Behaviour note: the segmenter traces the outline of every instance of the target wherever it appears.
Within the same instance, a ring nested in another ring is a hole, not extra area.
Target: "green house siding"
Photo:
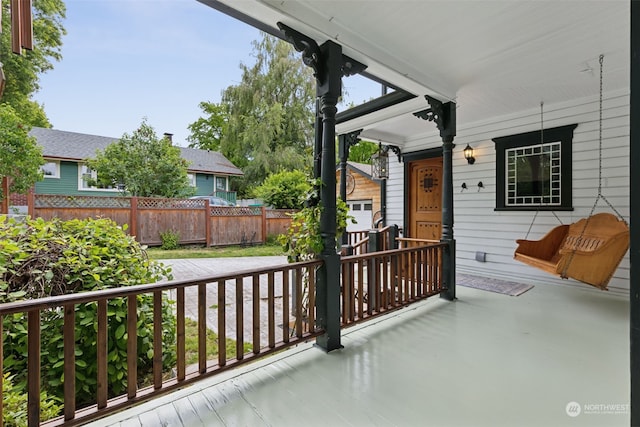
[[[71,161],[60,161],[60,178],[45,178],[41,181],[37,182],[35,186],[35,194],[53,194],[74,195],[97,196],[108,196],[119,195],[120,193],[116,191],[109,191],[79,190],[78,171],[78,163]]]
[[[212,175],[207,174],[197,173],[196,176],[196,191],[195,195],[200,196],[204,196],[211,195],[214,191],[214,179]]]

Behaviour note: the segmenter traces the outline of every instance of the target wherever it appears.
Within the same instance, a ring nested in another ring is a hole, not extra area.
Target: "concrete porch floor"
[[[458,286],[458,301],[451,303],[435,298],[342,332],[344,349],[327,354],[308,343],[95,422],[91,426],[467,426],[629,426],[629,298],[596,290],[540,284],[518,298]]]

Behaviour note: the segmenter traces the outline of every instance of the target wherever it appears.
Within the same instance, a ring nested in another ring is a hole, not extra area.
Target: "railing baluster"
[[[176,337],[177,341],[176,345],[177,357],[177,381],[184,381],[186,374],[186,344],[185,327],[186,329],[185,320],[185,287],[180,287],[176,289],[176,305],[177,303],[176,312]]]
[[[153,319],[154,324],[153,331],[154,336],[153,345],[153,365],[154,389],[160,389],[162,386],[162,369],[163,365],[162,360],[162,334],[163,330],[162,313],[162,291],[155,291],[153,294]]]
[[[364,266],[365,260],[359,260],[358,263],[358,318],[363,320],[364,314]]]
[[[66,421],[71,420],[75,417],[75,396],[76,392],[75,387],[75,304],[67,304],[63,306],[64,314],[63,334],[64,362],[64,418]]]
[[[218,289],[218,365],[222,367],[226,365],[227,356],[226,353],[226,281],[222,280],[217,281]]]
[[[274,276],[274,272],[269,272],[268,275],[267,285],[268,289],[268,344],[269,348],[275,348],[275,305]]]
[[[288,343],[289,341],[289,320],[290,304],[289,279],[292,269],[287,269],[282,272],[283,300],[283,322],[282,326],[283,332],[283,342]]]
[[[308,332],[314,332],[316,328],[315,327],[315,271],[314,267],[309,266],[307,267],[308,273],[308,293],[309,297],[308,306],[307,319],[308,317]]]
[[[98,325],[97,336],[97,403],[98,410],[107,407],[108,385],[108,369],[107,364],[108,348],[107,333],[108,329],[107,312],[107,299],[100,299],[97,303],[97,321]]]
[[[259,354],[261,346],[260,339],[260,277],[258,274],[254,274],[253,277],[252,301],[253,305],[253,313],[252,317],[253,329],[253,354]]]
[[[131,399],[135,398],[137,393],[137,320],[137,296],[132,295],[127,298],[127,397]]]
[[[207,356],[206,349],[206,334],[207,330],[206,315],[206,309],[207,305],[206,298],[206,284],[199,284],[198,287],[198,369],[201,374],[206,373],[206,360]]]
[[[244,357],[244,337],[243,300],[243,277],[237,277],[236,280],[236,348],[236,359],[241,361]]]
[[[295,278],[296,276],[296,284],[295,282],[296,290],[295,313],[296,320],[295,321],[295,327],[296,335],[298,338],[302,337],[303,317],[302,311],[303,299],[303,273],[302,268],[297,268]]]
[[[40,342],[40,310],[33,310],[28,313],[28,345],[27,349],[28,357],[27,370],[28,392],[28,406],[27,410],[29,426],[39,426],[40,402],[40,357],[41,353]]]
[[[350,277],[348,273],[349,263],[343,261],[341,268],[341,273],[342,281],[341,285],[342,301],[342,324],[348,324],[351,316],[351,297],[352,297],[350,281]]]

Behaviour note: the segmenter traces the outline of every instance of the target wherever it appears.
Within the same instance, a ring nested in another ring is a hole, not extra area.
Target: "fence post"
[[[399,236],[399,228],[397,224],[393,224],[395,225],[392,225],[389,231],[389,248],[392,249],[398,249],[398,243],[397,239]]]
[[[129,234],[134,236],[137,241],[140,242],[140,238],[139,237],[137,228],[138,220],[138,200],[137,196],[130,197],[130,209]]]
[[[8,178],[9,177],[5,176],[2,179],[2,195],[3,197],[1,203],[0,214],[8,214],[9,212],[10,195],[9,190],[9,185]]]
[[[210,247],[211,236],[211,232],[210,207],[210,203],[209,199],[205,199],[204,222],[205,220],[205,237],[206,241],[205,243],[205,247]]]
[[[29,217],[33,219],[35,219],[35,195],[34,188],[32,187],[27,194],[27,212]]]
[[[263,205],[261,208],[262,220],[262,244],[266,243],[267,239],[267,219],[266,215],[267,209],[266,211],[266,206]]]

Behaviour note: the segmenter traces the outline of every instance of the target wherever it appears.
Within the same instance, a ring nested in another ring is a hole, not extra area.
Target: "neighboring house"
[[[371,175],[371,165],[353,162],[347,162],[346,175],[346,190],[347,196],[346,201],[349,208],[349,215],[353,216],[356,222],[355,224],[348,224],[347,231],[358,231],[372,229],[374,222],[380,217],[381,207],[381,203],[380,180],[373,179]],[[340,169],[339,165],[336,171],[337,193],[339,197],[340,181]]]
[[[35,194],[92,195],[110,195],[118,192],[117,188],[100,188],[92,187],[87,184],[87,178],[96,172],[87,168],[84,164],[84,159],[95,157],[97,150],[103,150],[110,144],[118,140],[118,138],[108,137],[36,127],[31,130],[30,134],[36,138],[38,143],[42,148],[46,163],[43,167],[45,178],[35,185]],[[195,189],[195,195],[207,195],[214,194],[236,203],[235,192],[230,191],[229,177],[240,176],[244,174],[219,152],[189,148],[180,147],[182,157],[189,162],[188,173],[191,184]],[[170,133],[164,135],[170,138]]]

